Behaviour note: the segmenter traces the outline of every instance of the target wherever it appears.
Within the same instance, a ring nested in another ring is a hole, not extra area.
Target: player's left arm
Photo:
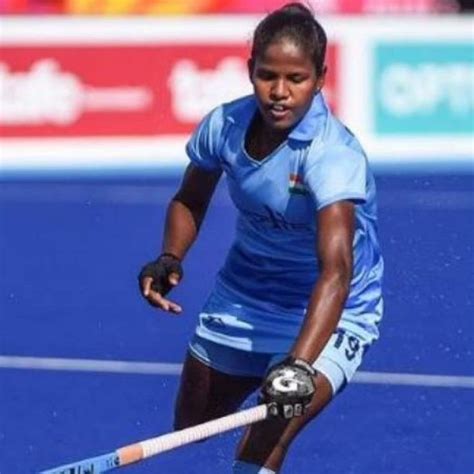
[[[355,229],[355,204],[349,201],[339,201],[320,210],[317,215],[317,225],[318,233],[316,241],[318,259],[320,267],[320,276],[312,292],[305,319],[298,337],[291,350],[292,357],[313,363],[322,351],[337,326],[346,302],[349,293],[353,270],[353,241]]]
[[[312,365],[322,351],[338,324],[349,293],[353,264],[352,247],[355,228],[355,204],[349,201],[341,201],[322,208],[317,215],[318,235],[316,241],[318,258],[321,271],[320,276],[312,292],[304,323],[288,357],[282,362],[272,367],[266,375],[262,388],[262,400],[269,404],[269,413],[287,418],[303,415],[311,400],[315,390],[314,378],[315,371]]]

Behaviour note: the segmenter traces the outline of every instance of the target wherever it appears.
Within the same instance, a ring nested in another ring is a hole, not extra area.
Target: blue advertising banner
[[[430,42],[387,42],[375,45],[375,64],[373,89],[375,93],[374,131],[381,135],[453,134],[457,136],[471,134],[474,130],[474,46],[468,43]]]

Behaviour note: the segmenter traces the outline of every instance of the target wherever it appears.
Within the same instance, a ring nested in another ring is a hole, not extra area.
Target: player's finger
[[[146,297],[148,297],[150,293],[152,282],[153,284],[153,278],[151,277],[146,277],[142,279],[141,283],[143,295]]]
[[[174,272],[169,275],[168,279],[171,285],[176,286],[179,282],[180,278],[178,273]]]
[[[168,300],[169,306],[169,311],[175,314],[180,314],[182,311],[182,307],[176,303],[172,301]]]
[[[151,289],[146,297],[149,303],[156,307],[160,308],[161,309],[167,309],[167,305],[165,303],[166,300],[163,298],[161,294]]]
[[[183,310],[181,307],[175,303],[165,298],[159,293],[151,290],[147,298],[149,303],[158,308],[168,312],[179,313]]]
[[[162,303],[166,311],[171,312],[177,314],[181,313],[182,309],[181,306],[174,302],[165,298],[162,298]]]

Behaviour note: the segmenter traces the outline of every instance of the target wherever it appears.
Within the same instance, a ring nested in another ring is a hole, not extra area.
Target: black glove
[[[315,392],[315,386],[313,378],[316,372],[310,364],[303,360],[290,357],[270,368],[265,378],[262,388],[260,397],[261,401],[269,405],[269,415],[278,416],[288,419],[303,415],[310,403]]]
[[[183,276],[183,270],[180,259],[173,255],[168,253],[164,253],[158,257],[158,259],[145,265],[142,269],[138,277],[140,288],[142,288],[142,282],[145,277],[151,277],[153,280],[151,287],[154,290],[164,296],[175,286],[171,284],[169,278],[171,274],[176,274],[179,280],[181,280]]]

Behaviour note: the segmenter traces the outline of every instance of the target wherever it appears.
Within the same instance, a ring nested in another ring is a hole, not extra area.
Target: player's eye
[[[306,79],[303,75],[299,74],[294,74],[289,76],[289,80],[294,83],[297,84],[301,83]]]
[[[269,70],[265,69],[257,69],[256,74],[257,78],[261,80],[267,81],[275,79],[277,77],[275,73]]]

